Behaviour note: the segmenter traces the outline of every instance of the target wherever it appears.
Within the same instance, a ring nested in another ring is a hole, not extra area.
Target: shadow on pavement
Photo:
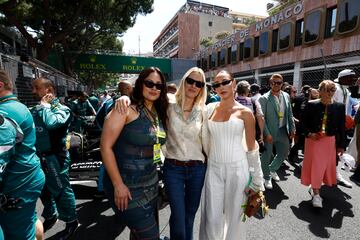
[[[108,200],[106,199],[101,200],[101,199],[92,200],[93,197],[96,191],[96,187],[92,187],[81,185],[72,185],[74,191],[77,199],[89,199],[91,200],[78,204],[77,205],[77,211],[79,218],[80,225],[72,238],[73,239],[85,239],[89,240],[94,239],[114,239],[120,235],[125,228],[125,227],[120,225],[116,223],[116,219],[115,215],[107,216],[102,213],[106,212],[110,207]],[[61,232],[60,232],[48,239],[59,239]]]
[[[290,170],[290,167],[284,162],[281,166],[277,172],[279,177],[281,181],[286,181],[291,174],[287,172]]]
[[[286,200],[290,198],[286,195],[275,181],[272,181],[273,185],[273,189],[271,190],[267,190],[264,192],[267,203],[268,204],[270,209],[276,209],[279,204],[284,200]]]
[[[93,199],[97,191],[97,188],[92,186],[88,186],[79,184],[71,184],[72,188],[75,194],[76,199],[79,200],[88,200]]]
[[[294,167],[292,168],[294,169],[289,169],[290,172],[293,172],[293,174],[296,178],[301,179],[301,169],[300,164],[292,163],[289,164]]]
[[[345,193],[336,187],[329,187],[323,186],[321,190],[321,195],[323,199],[323,209],[317,209],[313,208],[311,200],[303,201],[300,203],[298,207],[292,206],[291,205],[291,209],[296,217],[299,219],[309,223],[308,229],[316,236],[322,238],[329,238],[331,233],[325,228],[330,228],[341,229],[344,217],[354,217],[354,214],[352,210],[353,205],[346,201],[352,197]],[[308,195],[309,199],[311,197]]]

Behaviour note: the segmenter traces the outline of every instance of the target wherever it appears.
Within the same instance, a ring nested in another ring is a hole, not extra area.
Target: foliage
[[[287,7],[293,4],[294,3],[298,2],[300,0],[274,0],[272,1],[277,2],[277,6],[269,11],[268,9],[268,13],[271,17],[272,16],[278,13]]]
[[[56,44],[60,44],[64,50],[79,50],[84,51],[99,45],[103,47],[108,43],[115,44],[119,50],[120,43],[116,43],[116,37],[119,36],[135,23],[137,14],[147,14],[153,11],[152,6],[154,0],[79,0],[75,1],[71,0],[24,0],[20,1],[16,0],[0,0],[0,12],[6,17],[0,20],[6,22],[8,26],[15,26],[27,40],[29,45],[37,50],[37,57],[41,60],[46,62],[49,54],[52,49]],[[97,43],[98,39],[101,39],[101,44]]]
[[[87,86],[88,90],[91,91],[101,88],[105,89],[106,84],[107,85],[116,86],[118,82],[119,79],[118,74],[112,73],[102,73],[90,71],[86,72],[81,72],[78,77],[81,83]]]
[[[222,40],[226,38],[231,35],[231,33],[227,31],[223,31],[219,32],[215,34],[215,38],[218,40]]]
[[[248,18],[244,20],[244,24],[248,25],[248,26],[253,24],[256,23],[256,19],[255,16],[250,17],[252,18]]]
[[[213,41],[211,39],[207,38],[203,38],[201,39],[200,40],[200,46],[205,47],[211,46],[213,43]]]

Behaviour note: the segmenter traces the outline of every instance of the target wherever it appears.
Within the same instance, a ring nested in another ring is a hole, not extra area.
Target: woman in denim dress
[[[116,214],[121,220],[130,230],[134,239],[159,239],[159,230],[156,218],[156,208],[158,192],[158,178],[156,168],[156,161],[160,161],[160,145],[165,144],[165,137],[166,121],[167,117],[166,113],[168,102],[166,91],[165,79],[159,68],[151,68],[143,70],[136,81],[134,90],[131,97],[132,103],[125,114],[114,110],[110,112],[106,118],[101,139],[101,151],[103,162],[107,172],[104,179],[104,188],[111,205]]]

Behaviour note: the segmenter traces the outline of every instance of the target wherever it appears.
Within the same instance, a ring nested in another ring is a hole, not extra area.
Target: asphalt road
[[[273,190],[265,192],[270,210],[270,214],[263,219],[255,217],[247,220],[248,224],[247,235],[249,239],[265,240],[277,239],[281,240],[294,239],[304,240],[313,239],[337,239],[356,240],[360,239],[358,229],[360,225],[360,187],[353,184],[353,188],[349,189],[342,186],[332,188],[326,187],[322,187],[321,194],[324,200],[322,209],[315,210],[311,204],[311,198],[307,191],[307,187],[301,185],[299,180],[300,174],[299,168],[296,164],[292,165],[286,162],[286,165],[281,168],[278,173],[282,181],[274,184]],[[96,188],[96,182],[83,182],[72,184],[76,197],[77,208],[81,225],[72,239],[84,239],[88,240],[95,239],[128,239],[129,233],[128,229],[122,229],[116,226],[114,215],[106,199],[102,200],[97,200],[93,198]],[[164,235],[169,236],[169,229],[168,222],[170,211],[169,207],[160,211],[160,229]],[[64,229],[64,222],[58,221],[56,225],[45,234],[46,239],[57,239],[57,233]],[[198,239],[199,219],[199,214],[197,214],[194,232],[195,239]],[[343,176],[347,179],[352,173],[342,171]],[[42,203],[38,202],[38,213],[41,213]]]

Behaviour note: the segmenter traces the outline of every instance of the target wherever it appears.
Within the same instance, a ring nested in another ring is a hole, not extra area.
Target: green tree
[[[80,36],[71,36],[68,38],[63,40],[62,44],[56,47],[57,55],[63,57],[64,66],[64,70],[68,75],[73,75],[73,65],[78,55],[82,53],[87,52],[115,54],[122,54],[123,45],[123,41],[118,38],[116,34],[111,34],[107,35],[99,35],[92,38],[87,38]]]
[[[152,11],[153,0],[53,0],[24,0],[20,1],[16,0],[0,0],[0,11],[4,16],[2,22],[17,28],[27,40],[29,46],[37,50],[37,58],[42,61],[47,62],[49,53],[56,44],[60,44],[65,49],[69,49],[77,45],[83,50],[91,46],[92,41],[96,40],[100,36],[119,36],[135,23],[138,14],[146,15]]]
[[[101,88],[105,88],[106,85],[116,86],[118,81],[119,81],[119,74],[113,73],[102,73],[91,71],[86,71],[88,72],[83,72],[79,73],[78,78],[82,84],[86,85],[89,91],[92,91]]]
[[[244,23],[249,26],[255,23],[256,23],[256,19],[255,16],[253,16],[250,18],[245,19]]]

